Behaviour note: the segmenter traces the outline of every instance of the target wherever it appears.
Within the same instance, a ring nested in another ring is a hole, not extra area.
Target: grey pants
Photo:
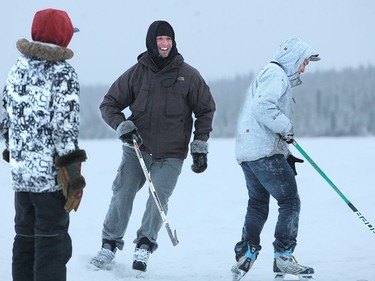
[[[116,242],[116,247],[122,250],[124,245],[123,239],[131,214],[136,193],[142,188],[146,180],[138,159],[133,148],[123,145],[123,153],[122,160],[112,187],[113,193],[110,205],[103,226],[102,235],[102,239]],[[154,186],[165,212],[168,212],[168,199],[172,194],[175,187],[183,165],[183,159],[169,158],[157,160],[153,160],[149,154],[142,153],[145,162],[149,172]],[[161,217],[154,200],[150,193],[146,206],[141,225],[137,232],[137,236],[133,243],[137,243],[141,238],[146,237],[154,244],[153,251],[158,247],[156,240],[160,229],[163,223]]]

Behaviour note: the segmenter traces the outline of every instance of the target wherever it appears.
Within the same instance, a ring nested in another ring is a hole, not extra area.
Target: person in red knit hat
[[[73,58],[73,51],[67,48],[75,31],[68,14],[64,11],[53,9],[44,9],[35,14],[31,28],[32,42],[25,39],[18,40],[16,46],[21,55],[10,71],[3,90],[2,111],[0,122],[0,133],[4,136],[6,148],[3,152],[3,158],[10,166],[12,188],[15,192],[15,235],[13,247],[12,268],[12,280],[23,281],[37,280],[50,281],[66,281],[66,265],[72,254],[72,242],[68,232],[70,211],[78,209],[85,185],[85,180],[81,173],[81,163],[86,160],[86,152],[78,147],[79,120],[79,83],[75,70],[66,60]]]

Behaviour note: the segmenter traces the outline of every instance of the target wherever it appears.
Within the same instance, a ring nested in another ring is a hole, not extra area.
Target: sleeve
[[[286,93],[288,85],[284,78],[278,72],[273,69],[267,69],[259,78],[256,90],[254,94],[252,107],[252,111],[257,121],[263,124],[277,134],[283,134],[292,131],[293,127],[291,120],[279,109],[279,103],[283,95]]]
[[[0,118],[0,132],[5,141],[6,148],[8,148],[9,138],[9,117],[7,111],[8,101],[7,97],[8,97],[7,91],[7,87],[5,85],[3,93],[1,111]]]
[[[108,92],[104,97],[102,102],[99,107],[103,119],[112,129],[116,130],[118,126],[121,122],[126,120],[123,110],[132,104],[134,98],[133,98],[130,79],[133,67],[119,77],[111,86]]]
[[[216,105],[213,97],[210,91],[209,87],[198,72],[196,76],[193,80],[194,82],[192,83],[193,87],[191,90],[190,100],[190,104],[195,117],[194,128],[194,140],[208,141],[210,134],[212,130],[212,126],[214,114],[216,110]]]
[[[60,71],[55,82],[53,83],[52,92],[52,105],[53,109],[52,122],[52,129],[53,127],[52,137],[58,156],[66,155],[74,151],[78,150],[78,140],[80,120],[80,100],[79,102],[80,87],[77,75],[73,68],[69,68],[69,71]]]

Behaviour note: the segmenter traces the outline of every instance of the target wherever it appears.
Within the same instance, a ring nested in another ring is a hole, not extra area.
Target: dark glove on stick
[[[193,171],[196,173],[201,173],[205,171],[207,167],[207,154],[203,153],[192,153],[193,163],[191,167],[192,171]]]
[[[302,159],[300,159],[290,154],[287,158],[287,161],[290,166],[294,172],[295,175],[297,175],[295,164],[296,163],[302,163],[305,161]]]
[[[67,155],[61,156],[57,156],[55,159],[55,163],[58,169],[58,175],[57,180],[62,188],[63,195],[68,199],[64,207],[67,212],[69,212],[73,210],[77,211],[83,194],[83,189],[86,185],[85,179],[81,174],[81,163],[87,159],[86,152],[83,150],[77,150]]]
[[[287,134],[280,137],[285,141],[285,142],[289,144],[293,143],[294,139],[294,133],[289,133]]]
[[[137,128],[131,120],[127,120],[120,123],[116,130],[121,141],[128,144],[128,145],[133,146],[133,138],[136,140],[139,146],[144,142],[138,132]]]
[[[144,142],[143,141],[137,130],[134,130],[126,134],[124,134],[120,137],[121,141],[126,143],[132,146],[133,146],[133,140],[134,138],[137,142],[139,146],[140,145]]]
[[[3,160],[8,163],[10,162],[10,154],[8,149],[4,149],[4,151],[2,153]]]

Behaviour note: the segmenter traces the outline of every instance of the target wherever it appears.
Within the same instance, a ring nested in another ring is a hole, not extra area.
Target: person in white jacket
[[[294,101],[291,89],[296,86],[301,84],[300,76],[304,71],[309,62],[320,60],[319,54],[300,38],[290,38],[279,46],[271,62],[266,65],[256,77],[249,88],[244,105],[237,124],[235,152],[236,158],[244,173],[249,197],[246,215],[241,240],[234,246],[236,263],[232,268],[233,280],[240,280],[252,266],[261,249],[260,240],[260,234],[268,216],[270,195],[275,198],[279,206],[279,215],[275,230],[273,271],[282,278],[286,274],[310,276],[314,273],[313,268],[300,265],[296,262],[292,254],[297,243],[297,238],[300,207],[300,200],[297,189],[295,163],[304,161],[293,156],[288,149],[288,145],[293,142],[294,133],[292,119]]]

